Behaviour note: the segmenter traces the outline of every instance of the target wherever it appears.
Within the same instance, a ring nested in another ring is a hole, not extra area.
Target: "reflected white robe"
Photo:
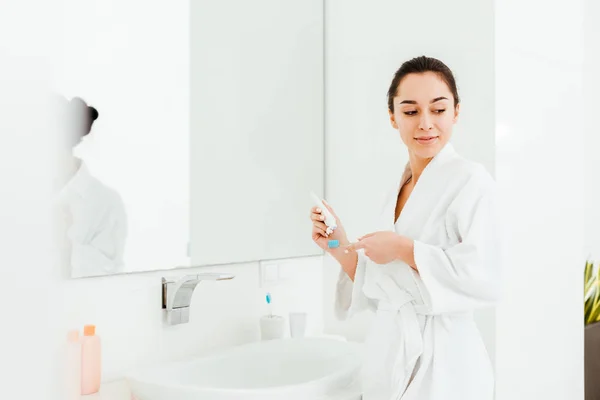
[[[495,183],[483,166],[460,157],[448,143],[424,170],[394,225],[395,209],[400,186],[411,175],[408,165],[402,178],[393,185],[372,231],[390,230],[414,240],[414,256],[419,273],[400,260],[384,265],[375,264],[360,251],[354,283],[342,269],[337,285],[336,300],[336,316],[343,319],[365,309],[373,310],[377,314],[366,340],[366,357],[361,378],[364,400],[493,400],[494,381],[491,363],[473,316],[473,310],[493,305],[499,296],[499,250],[495,204]]]
[[[69,250],[69,261],[71,268],[71,277],[75,278],[104,275],[122,272],[124,265],[124,255],[128,226],[126,211],[121,196],[113,189],[107,186],[90,174],[86,164],[82,162],[80,168],[59,193],[58,202],[61,206],[67,209],[70,216],[71,222],[67,232],[69,242],[69,246],[62,246]]]

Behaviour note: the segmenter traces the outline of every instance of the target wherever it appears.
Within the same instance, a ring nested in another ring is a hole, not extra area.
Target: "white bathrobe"
[[[372,231],[393,231],[414,240],[414,256],[419,273],[398,260],[385,265],[374,264],[360,250],[354,283],[342,270],[337,284],[336,313],[339,318],[346,318],[367,308],[377,313],[366,340],[366,357],[361,379],[364,400],[493,400],[494,381],[491,363],[473,316],[473,310],[495,304],[499,294],[499,244],[496,230],[495,183],[483,166],[460,157],[448,143],[424,170],[394,225],[395,209],[400,186],[411,175],[408,165],[402,177],[393,185]]]
[[[76,278],[111,274],[122,272],[124,265],[124,255],[128,226],[127,216],[121,196],[113,189],[107,186],[90,174],[86,164],[82,163],[75,175],[71,178],[60,192],[57,201],[59,205],[67,210],[71,222],[67,232],[68,244],[64,247],[69,253],[67,258],[71,267],[71,277]]]

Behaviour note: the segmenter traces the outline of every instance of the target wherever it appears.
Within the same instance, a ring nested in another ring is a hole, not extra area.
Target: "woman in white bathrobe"
[[[449,142],[459,114],[459,98],[453,74],[441,61],[426,57],[419,57],[404,63],[396,73],[388,92],[388,105],[391,124],[398,132],[408,151],[409,161],[401,175],[391,186],[380,213],[373,216],[374,229],[351,244],[338,217],[338,228],[328,236],[320,208],[311,209],[313,240],[341,264],[336,297],[336,314],[342,319],[368,308],[377,314],[366,338],[366,357],[361,377],[363,400],[493,400],[494,380],[490,360],[473,318],[473,310],[495,304],[499,293],[499,267],[495,212],[495,183],[483,166],[460,157]],[[332,239],[340,240],[340,248],[329,249],[327,242]]]
[[[124,254],[128,228],[127,215],[123,201],[119,193],[92,175],[83,161],[73,155],[73,150],[91,131],[93,125],[99,114],[95,108],[87,105],[83,99],[76,97],[69,101],[60,97],[56,98],[61,116],[61,136],[58,142],[57,156],[59,175],[55,184],[62,187],[57,193],[56,204],[59,208],[57,228],[64,233],[60,235],[59,244],[63,262],[70,267],[70,276],[74,278],[112,274],[122,272],[124,265]]]

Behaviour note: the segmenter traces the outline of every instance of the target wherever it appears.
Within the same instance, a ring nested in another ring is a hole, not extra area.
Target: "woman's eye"
[[[446,111],[446,109],[438,109],[440,110],[435,110],[436,113],[440,114]]]
[[[417,111],[405,111],[404,114],[409,116],[416,115]]]

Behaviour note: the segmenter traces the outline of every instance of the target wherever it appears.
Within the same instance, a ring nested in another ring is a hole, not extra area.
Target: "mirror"
[[[240,0],[217,2],[202,1],[169,3],[137,0],[122,2],[68,0],[65,6],[64,47],[55,88],[65,122],[59,154],[62,175],[57,179],[56,199],[64,225],[64,255],[72,278],[303,256],[321,254],[309,238],[310,223],[306,217],[310,203],[308,190],[323,194],[323,1],[285,2],[266,0],[250,3]]]
[[[322,1],[235,0],[220,2],[192,2],[192,38],[218,38],[218,45],[212,40],[193,40],[191,56],[192,73],[191,78],[192,218],[192,263],[206,265],[322,254],[310,238],[309,209],[312,205],[309,195],[310,189],[322,195],[324,183],[323,8]]]

